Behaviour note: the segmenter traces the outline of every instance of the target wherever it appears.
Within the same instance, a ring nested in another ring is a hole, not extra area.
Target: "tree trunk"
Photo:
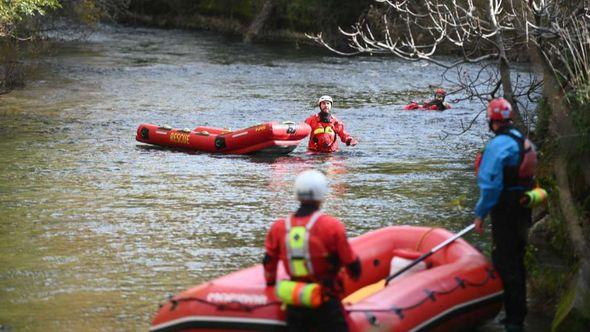
[[[584,177],[586,186],[589,187],[590,187],[590,167],[584,167],[582,170]],[[586,155],[584,156],[582,156],[582,164],[585,165],[590,165],[590,157]]]
[[[546,98],[552,112],[549,127],[550,133],[558,142],[555,152],[554,169],[555,178],[559,199],[559,205],[572,246],[579,261],[577,274],[565,296],[561,299],[556,319],[552,327],[552,331],[586,331],[590,320],[590,275],[590,246],[585,236],[586,232],[590,227],[590,221],[584,219],[577,210],[575,199],[572,194],[568,171],[568,165],[571,160],[579,159],[583,156],[575,156],[573,147],[576,141],[575,137],[570,136],[576,132],[571,118],[566,98],[547,61],[543,56],[538,45],[534,45],[533,59],[541,65],[543,72],[544,83],[543,87]]]
[[[506,55],[505,46],[502,33],[500,30],[496,36],[496,41],[498,45],[499,55],[499,69],[503,91],[503,97],[509,101],[512,105],[514,114],[513,119],[514,125],[525,132],[528,132],[528,128],[525,127],[519,109],[518,105],[514,99],[513,95],[512,84],[510,74],[510,65]]]
[[[9,92],[16,88],[24,86],[24,69],[22,63],[18,61],[20,50],[19,42],[11,37],[7,37],[4,41],[0,41],[0,94],[4,94]]]
[[[529,133],[529,128],[524,123],[516,100],[514,99],[513,94],[511,81],[510,74],[510,66],[505,56],[500,58],[499,68],[500,72],[504,96],[512,105],[513,109],[513,117],[512,119],[515,126],[520,129],[525,133]]]
[[[555,161],[554,169],[557,187],[559,191],[559,200],[561,211],[567,223],[567,229],[575,251],[577,255],[580,259],[587,257],[589,248],[584,237],[583,221],[578,212],[575,206],[574,199],[571,193],[567,169],[568,162],[563,154],[558,152],[559,154]]]
[[[270,16],[272,12],[274,5],[275,5],[274,0],[265,0],[265,1],[260,11],[250,25],[247,31],[244,36],[244,42],[250,43],[259,33]]]
[[[545,94],[550,96],[549,103],[552,110],[552,118],[550,130],[559,143],[556,152],[554,168],[556,184],[559,191],[559,204],[574,251],[579,260],[579,266],[576,278],[570,286],[571,297],[566,297],[560,301],[560,307],[565,306],[561,313],[553,324],[553,331],[587,331],[590,323],[590,268],[590,247],[585,236],[586,232],[590,226],[590,222],[582,217],[578,212],[572,192],[568,174],[568,164],[571,159],[579,158],[579,156],[572,156],[572,138],[568,138],[568,134],[574,133],[574,127],[567,108],[565,99],[558,89],[558,83],[553,77],[552,73],[545,72],[545,90],[550,92]],[[548,80],[548,74],[552,76]]]

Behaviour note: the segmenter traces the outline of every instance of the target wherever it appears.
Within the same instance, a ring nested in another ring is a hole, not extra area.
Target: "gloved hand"
[[[361,274],[361,263],[359,258],[357,258],[357,259],[348,265],[347,266],[347,271],[349,276],[355,281],[356,281],[360,278]]]
[[[349,137],[346,141],[346,145],[349,146],[354,146],[358,144],[358,141],[351,137]]]
[[[480,235],[484,233],[484,229],[485,227],[484,222],[481,218],[477,217],[474,220],[475,230],[476,232],[480,234]]]

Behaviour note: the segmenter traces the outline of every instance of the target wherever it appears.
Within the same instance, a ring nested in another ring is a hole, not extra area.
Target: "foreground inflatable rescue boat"
[[[215,153],[236,154],[264,153],[277,154],[286,154],[294,150],[301,141],[309,135],[311,128],[305,123],[282,122],[269,122],[236,131],[230,131],[226,129],[200,126],[192,130],[186,129],[174,129],[168,126],[160,126],[152,124],[140,124],[137,130],[136,141],[160,146]]]
[[[343,301],[351,331],[445,331],[469,328],[495,316],[501,308],[503,290],[501,280],[487,259],[464,240],[458,239],[430,256],[422,268],[393,279],[386,286],[384,281],[396,261],[414,258],[429,251],[454,235],[444,229],[406,226],[393,226],[370,232],[351,240],[351,245],[362,261],[362,275],[360,280],[353,282],[342,272],[346,296]],[[261,264],[213,280],[182,292],[163,304],[153,321],[150,331],[217,331],[221,330],[272,331],[286,331],[285,313],[275,295],[275,287],[266,287]],[[287,278],[284,269],[280,266],[279,279]]]

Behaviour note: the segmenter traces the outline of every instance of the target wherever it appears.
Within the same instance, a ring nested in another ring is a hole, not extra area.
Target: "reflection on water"
[[[460,121],[469,121],[481,106],[465,102],[444,113],[400,111],[410,94],[429,96],[428,84],[437,80],[438,68],[380,58],[343,58],[288,48],[247,45],[204,33],[105,27],[86,42],[62,42],[54,45],[55,55],[38,61],[40,70],[26,89],[0,97],[0,324],[19,330],[98,330],[102,331],[145,330],[164,295],[260,261],[265,233],[272,220],[296,208],[291,185],[297,173],[310,168],[323,169],[333,185],[325,209],[345,220],[350,235],[393,224],[442,226],[457,231],[469,223],[476,192],[470,159],[486,134],[483,122],[465,135],[440,140],[441,129],[460,132]],[[137,124],[147,122],[183,127],[206,125],[237,129],[268,121],[301,121],[316,111],[315,98],[326,93],[335,97],[334,111],[360,143],[331,156],[306,154],[304,143],[288,156],[277,157],[208,155],[145,147],[134,141]],[[470,239],[485,247],[487,240],[469,235]]]

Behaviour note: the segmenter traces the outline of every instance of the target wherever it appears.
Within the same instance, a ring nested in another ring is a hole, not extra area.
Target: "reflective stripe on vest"
[[[329,134],[333,134],[334,132],[334,131],[331,126],[326,126],[328,127],[319,127],[313,131],[314,135],[326,133]]]
[[[285,221],[286,233],[285,241],[288,261],[291,274],[292,277],[306,277],[314,274],[309,250],[309,237],[310,231],[316,222],[322,214],[319,210],[318,212],[313,213],[305,227],[303,226],[299,226],[291,227],[291,215],[288,216]]]

